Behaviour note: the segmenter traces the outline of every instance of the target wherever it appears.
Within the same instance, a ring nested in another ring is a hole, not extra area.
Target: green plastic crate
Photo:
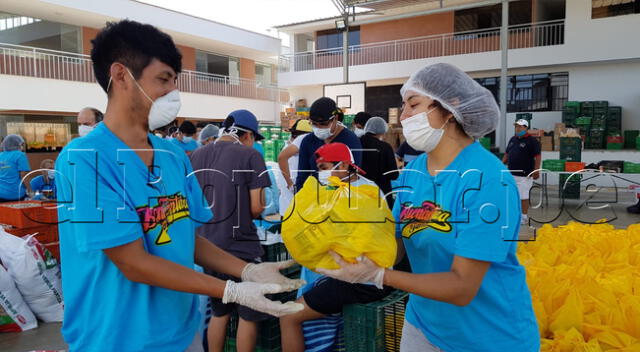
[[[346,115],[346,113],[343,118],[343,124],[349,127],[350,126],[351,126],[355,117],[355,115],[353,114]]]
[[[607,143],[606,149],[609,150],[621,150],[623,147],[623,143]]]
[[[480,144],[485,148],[488,149],[490,149],[491,145],[491,141],[489,137],[483,137],[479,139]]]
[[[259,127],[259,133],[267,140],[271,139],[271,135],[269,127],[266,127],[262,126],[264,127]]]
[[[636,140],[636,149],[639,150],[640,150],[640,136],[637,136],[635,142]]]
[[[575,122],[577,126],[578,125],[591,125],[592,117],[586,116],[581,116],[583,117],[578,117]]]
[[[581,161],[582,145],[582,139],[574,137],[561,137],[560,139],[559,158],[568,161]]]
[[[578,116],[578,113],[563,111],[562,116],[562,123],[564,123],[566,127],[571,127],[575,126],[575,123]]]
[[[579,101],[566,101],[564,104],[564,111],[571,111],[576,113],[576,114],[580,112],[580,108],[581,104]]]
[[[625,173],[633,173],[637,174],[640,173],[640,163],[626,162],[627,161],[624,162],[623,171]]]
[[[628,131],[624,131],[624,148],[627,149],[635,149],[636,147],[636,138],[640,135],[640,131],[636,130],[626,130]]]
[[[559,196],[564,199],[580,199],[580,182],[582,178],[582,174],[561,174],[559,178]]]
[[[551,171],[563,171],[565,170],[565,166],[566,160],[558,159],[560,160],[554,159],[546,159],[542,161],[542,168]]]
[[[399,350],[401,336],[404,319],[405,310],[408,294],[402,291],[395,291],[382,300],[366,304],[355,304],[345,306],[343,310],[345,346],[345,350],[351,352],[372,352],[395,351]]]

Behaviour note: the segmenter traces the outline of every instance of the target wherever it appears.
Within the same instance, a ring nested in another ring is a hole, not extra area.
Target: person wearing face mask
[[[218,137],[220,131],[218,126],[211,124],[207,124],[207,125],[203,127],[198,136],[200,145],[204,146],[215,141]]]
[[[364,127],[366,123],[372,116],[372,115],[366,112],[358,112],[354,118],[353,123],[354,130],[354,134],[359,138],[363,136],[365,134]]]
[[[89,107],[85,107],[79,111],[77,118],[78,128],[78,133],[80,137],[84,137],[90,132],[102,121],[104,116],[102,112],[95,108]]]
[[[223,134],[216,141],[196,150],[190,157],[198,181],[209,204],[213,204],[212,211],[219,216],[216,221],[205,224],[197,230],[197,234],[207,239],[220,248],[245,262],[258,263],[264,253],[253,220],[260,216],[265,207],[264,189],[272,185],[261,154],[253,148],[255,142],[264,139],[258,132],[258,121],[254,114],[247,110],[237,110],[230,113],[223,123]],[[212,313],[207,336],[210,350],[222,350],[231,313],[237,312],[239,319],[237,342],[239,350],[251,350],[255,347],[257,331],[257,322],[267,319],[268,315],[257,311],[247,304],[236,304],[212,297],[211,301]],[[213,270],[205,268],[205,272],[219,279],[234,282],[241,281],[241,277],[219,269]]]
[[[0,202],[22,200],[27,194],[31,194],[30,184],[22,181],[31,169],[27,158],[24,152],[25,144],[24,140],[20,135],[10,134],[5,137],[0,145]]]
[[[194,124],[188,121],[184,121],[179,127],[177,136],[171,141],[189,155],[196,149],[199,147],[196,141],[193,136],[194,136],[196,132],[196,128]]]
[[[337,107],[335,101],[327,97],[323,97],[316,100],[310,107],[310,115],[309,119],[311,123],[313,133],[309,133],[301,142],[299,150],[299,155],[298,172],[295,183],[295,190],[301,189],[308,176],[315,176],[318,169],[315,160],[315,153],[317,149],[326,144],[335,142],[344,144],[348,146],[354,155],[355,164],[360,166],[362,157],[361,152],[362,147],[360,141],[356,135],[345,127],[340,121],[342,113]]]
[[[54,161],[50,159],[44,159],[40,165],[41,175],[34,177],[30,182],[31,188],[34,193],[41,195],[42,199],[56,199],[56,189],[54,180],[55,178]]]
[[[305,350],[305,339],[303,335],[302,322],[319,319],[342,312],[342,308],[347,304],[366,303],[377,301],[383,298],[391,291],[387,288],[376,287],[373,282],[366,282],[353,284],[320,275],[303,266],[300,277],[307,283],[298,291],[299,297],[296,302],[304,305],[304,309],[297,313],[280,318],[282,348],[284,352]],[[376,186],[374,182],[362,176],[365,172],[355,164],[355,159],[350,149],[344,143],[332,143],[321,146],[315,153],[315,159],[319,170],[318,175],[318,181],[323,185],[329,185],[329,177],[334,176],[353,187],[364,185]],[[323,332],[315,331],[306,337],[307,349],[313,350],[314,341],[322,340],[321,344],[327,344],[327,341],[335,341],[335,319],[322,320]],[[385,197],[381,192],[379,197]]]
[[[521,224],[526,225],[528,221],[529,194],[534,180],[539,178],[538,170],[540,169],[541,161],[541,146],[539,141],[528,134],[529,124],[527,120],[519,119],[514,123],[515,131],[515,136],[512,137],[507,145],[506,151],[502,162],[506,164],[514,177],[518,186],[522,212],[521,219]]]
[[[302,307],[292,302],[284,304],[267,299],[264,295],[295,289],[300,285],[279,274],[280,263],[250,264],[222,250],[203,237],[196,234],[196,229],[213,220],[187,155],[172,143],[157,137],[149,132],[167,125],[175,120],[181,106],[177,83],[182,57],[170,36],[149,25],[127,20],[107,24],[92,41],[91,57],[96,79],[107,95],[108,99],[104,121],[85,137],[74,139],[63,149],[56,162],[56,186],[59,203],[58,214],[65,311],[62,335],[73,351],[203,351],[202,340],[199,336],[199,295],[222,298],[224,303],[239,303],[277,316],[298,311]],[[193,270],[195,265],[242,278],[243,282],[224,281]],[[216,214],[216,219],[224,219],[225,214]]]
[[[404,107],[400,118],[404,135],[411,147],[425,152],[406,167],[411,171],[402,172],[398,180],[405,191],[397,194],[393,214],[397,223],[396,234],[399,244],[398,261],[407,253],[413,273],[383,269],[367,258],[355,264],[346,263],[339,255],[331,252],[341,268],[337,270],[317,270],[323,274],[353,283],[372,281],[409,292],[400,351],[483,351],[504,352],[513,351],[532,352],[540,350],[540,337],[523,266],[519,263],[516,253],[520,221],[520,204],[515,180],[499,160],[475,140],[495,130],[500,115],[498,107],[492,94],[459,69],[449,64],[441,63],[427,66],[413,74],[401,89]]]
[[[366,173],[369,179],[376,183],[385,196],[389,207],[393,208],[393,199],[391,181],[397,179],[399,174],[397,168],[395,156],[392,148],[383,138],[388,129],[388,124],[382,117],[371,117],[365,124],[363,130],[365,134],[360,137],[363,150],[362,161],[362,168]]]
[[[279,205],[279,213],[283,217],[293,197],[294,184],[297,176],[297,171],[299,160],[299,149],[302,142],[306,135],[312,132],[310,121],[301,119],[296,121],[290,130],[291,137],[287,144],[278,155],[278,164],[281,171],[282,177],[277,177],[276,180],[280,181],[278,186],[280,190]]]

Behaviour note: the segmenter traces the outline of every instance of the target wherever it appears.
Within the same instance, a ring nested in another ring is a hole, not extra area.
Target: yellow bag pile
[[[571,222],[567,225],[554,228],[546,224],[539,230],[536,241],[519,244],[518,258],[526,268],[528,284],[532,295],[533,305],[540,329],[542,351],[586,351],[590,352],[605,351],[640,351],[640,224],[633,224],[623,231],[607,224],[588,225]]]
[[[351,186],[335,177],[329,177],[330,186],[321,186],[315,177],[308,177],[302,189],[295,196],[293,201],[284,215],[282,225],[282,238],[289,252],[298,263],[312,270],[317,268],[338,269],[338,265],[328,253],[330,250],[336,252],[350,262],[355,262],[357,257],[364,255],[382,267],[390,267],[394,264],[397,248],[394,234],[395,228],[392,215],[384,198],[382,198],[378,187],[371,185]]]

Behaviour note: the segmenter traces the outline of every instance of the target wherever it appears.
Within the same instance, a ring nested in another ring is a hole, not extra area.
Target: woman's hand
[[[385,269],[378,266],[368,258],[365,256],[361,256],[356,264],[347,263],[341,256],[334,252],[330,251],[329,253],[340,266],[340,269],[332,270],[324,269],[320,268],[316,270],[319,273],[343,281],[351,283],[374,283],[377,288],[382,289]]]

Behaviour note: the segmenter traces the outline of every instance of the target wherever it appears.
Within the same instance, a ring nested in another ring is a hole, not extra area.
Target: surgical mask
[[[162,134],[160,133],[156,133],[155,136],[159,138],[163,138]]]
[[[154,130],[167,125],[175,120],[180,109],[181,105],[179,91],[176,89],[158,98],[154,101],[149,96],[141,87],[127,68],[127,71],[136,85],[147,99],[152,103],[148,117],[149,130]]]
[[[313,132],[316,137],[321,140],[325,140],[331,137],[332,133],[330,127],[324,128],[312,127]]]
[[[412,148],[429,153],[438,145],[444,133],[444,128],[448,122],[448,121],[440,128],[436,129],[429,125],[428,114],[434,110],[435,108],[426,112],[420,113],[401,121],[403,129],[403,134],[407,142]]]
[[[78,132],[80,137],[83,137],[90,133],[95,127],[96,126],[80,125],[78,128]]]
[[[53,170],[47,170],[47,177],[50,179],[54,179],[55,177],[55,171]]]
[[[329,183],[328,179],[332,176],[332,171],[336,170],[336,168],[342,163],[337,163],[332,169],[328,170],[320,170],[318,173],[318,178],[319,182],[323,185],[328,185]],[[346,176],[339,179],[343,182],[344,180],[349,178],[351,176],[349,175]]]
[[[193,138],[191,137],[186,136],[184,137],[183,138],[183,142],[185,143],[189,143],[193,141]]]
[[[363,137],[361,136],[365,135],[365,130],[361,128],[355,128],[354,133],[358,138]]]
[[[517,132],[516,136],[517,135],[519,137],[521,137],[525,135],[526,134],[526,130],[524,130]]]

